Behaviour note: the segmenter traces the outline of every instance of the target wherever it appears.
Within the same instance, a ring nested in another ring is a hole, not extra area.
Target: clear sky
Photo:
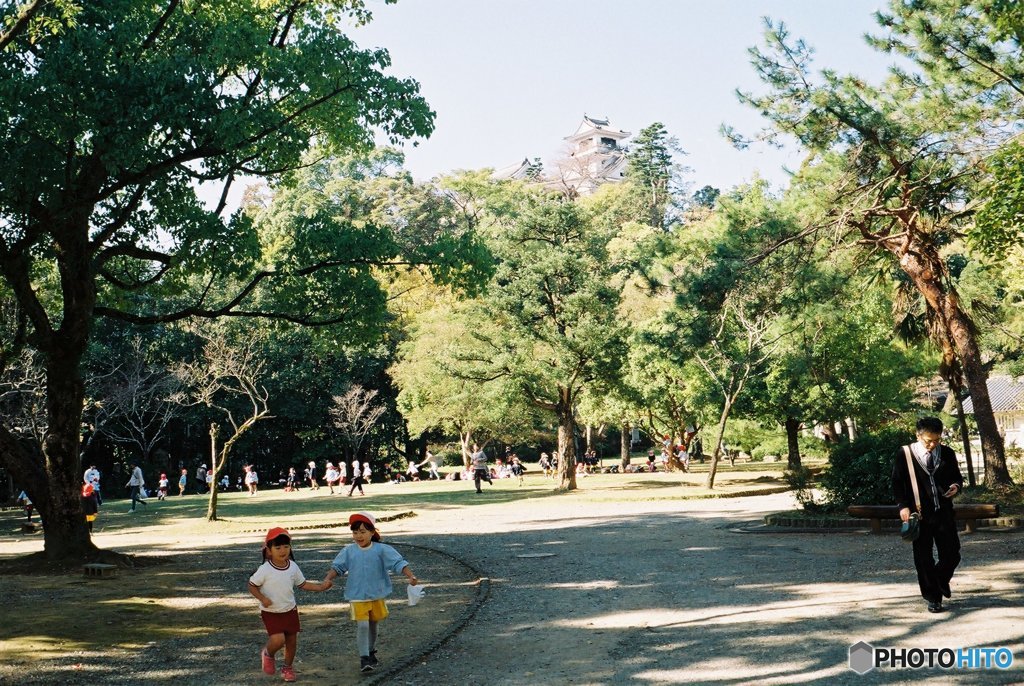
[[[682,162],[693,169],[690,180],[696,188],[708,184],[725,190],[758,174],[779,185],[785,182],[783,167],[797,168],[800,153],[759,148],[736,152],[718,131],[723,121],[751,134],[763,124],[756,113],[738,104],[735,89],[757,90],[760,85],[749,63],[748,47],[761,43],[764,16],[785,21],[794,37],[802,37],[817,50],[816,67],[858,73],[870,81],[880,80],[892,58],[873,51],[862,41],[865,33],[878,31],[871,14],[883,4],[879,0],[402,0],[393,6],[369,0],[375,21],[350,33],[361,47],[386,47],[393,57],[392,74],[416,78],[437,116],[435,133],[416,147],[406,146],[407,166],[420,181],[452,170],[507,166],[528,157],[555,160],[584,114],[609,118],[612,125],[634,133],[659,120],[689,154]]]

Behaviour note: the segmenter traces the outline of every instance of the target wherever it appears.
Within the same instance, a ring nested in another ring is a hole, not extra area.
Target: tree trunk
[[[987,373],[983,365],[981,352],[977,342],[974,323],[961,306],[958,292],[942,281],[943,264],[935,249],[918,243],[911,244],[916,250],[907,249],[900,257],[900,264],[934,312],[938,315],[962,368],[972,400],[985,462],[985,482],[988,487],[1012,483],[1006,463],[1003,442],[995,420],[987,385]],[[948,352],[944,350],[944,357],[948,357]]]
[[[43,489],[48,495],[38,500],[32,499],[44,526],[44,551],[48,559],[86,558],[97,551],[91,540],[81,503],[81,465],[79,453],[81,421],[84,401],[84,387],[79,370],[81,355],[67,349],[79,347],[72,343],[59,342],[56,350],[47,351],[47,411],[49,426],[42,446],[46,468],[46,483]],[[81,339],[81,350],[85,345],[85,335]]]
[[[727,422],[734,400],[732,396],[727,396],[725,400],[716,433],[715,447],[713,452],[705,485],[709,489],[713,489],[718,464],[721,456],[722,444],[725,430]]]
[[[844,422],[846,426],[850,442],[856,441],[858,437],[858,432],[855,418],[847,417]]]
[[[91,540],[81,503],[81,466],[80,451],[84,390],[80,367],[87,346],[96,298],[92,258],[93,250],[89,243],[89,216],[92,206],[84,203],[75,206],[47,208],[46,215],[59,223],[51,226],[61,290],[59,299],[61,310],[56,316],[60,327],[55,329],[33,289],[28,264],[17,252],[7,253],[0,267],[7,283],[34,325],[33,339],[43,356],[46,375],[46,409],[48,428],[41,446],[29,446],[5,429],[0,429],[0,461],[15,476],[32,499],[43,523],[44,554],[49,559],[87,559],[99,553]],[[99,179],[83,172],[71,194],[77,197],[90,197],[97,190]]]
[[[217,437],[219,433],[219,426],[215,423],[211,423],[209,431],[211,442],[211,469],[213,473],[213,478],[209,494],[208,509],[206,517],[207,521],[217,521],[217,486],[218,484],[217,473],[223,465],[224,455],[218,457],[217,446]]]
[[[964,413],[962,400],[958,392],[951,387],[951,391],[953,395],[956,408],[956,414],[958,418],[962,443],[967,467],[968,485],[973,488],[976,484],[976,478],[973,463],[969,434],[969,430]]]
[[[471,467],[471,458],[472,432],[468,430],[464,432],[460,432],[460,442],[464,467],[464,471],[470,471]]]
[[[577,487],[575,475],[576,467],[575,422],[572,393],[569,389],[559,388],[559,401],[556,408],[559,425],[558,429],[559,473],[560,480],[559,490],[574,491]]]
[[[631,433],[631,427],[629,422],[624,422],[621,429],[620,446],[621,471],[624,472],[630,463]]]
[[[791,416],[787,416],[785,423],[785,427],[787,436],[788,456],[788,469],[795,472],[801,468],[801,458],[799,448],[798,438],[800,422],[795,418]]]

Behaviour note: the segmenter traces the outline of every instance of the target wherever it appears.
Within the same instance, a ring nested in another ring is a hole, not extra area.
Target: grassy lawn
[[[154,534],[177,538],[194,534],[259,532],[270,526],[284,526],[290,528],[316,528],[345,525],[349,511],[366,509],[384,517],[409,512],[468,507],[484,503],[526,501],[537,498],[572,497],[585,501],[652,500],[707,498],[775,492],[787,486],[782,476],[784,463],[747,463],[731,466],[726,462],[719,465],[714,491],[704,488],[708,465],[693,464],[689,473],[671,472],[577,475],[578,489],[567,496],[555,489],[557,482],[544,477],[535,464],[530,464],[522,487],[516,479],[496,479],[492,488],[484,483],[484,495],[476,495],[471,481],[430,481],[368,484],[365,488],[366,496],[347,497],[347,488],[332,496],[325,486],[314,492],[308,488],[290,494],[278,488],[261,490],[256,496],[234,492],[218,493],[218,522],[206,522],[207,497],[198,495],[170,496],[164,501],[148,498],[148,506],[132,514],[127,513],[127,500],[106,498],[96,525],[97,534],[130,533],[142,528],[165,530]],[[23,518],[19,510],[9,510],[0,514],[0,533],[16,534]],[[604,464],[609,466],[618,462],[606,459]],[[0,559],[10,556],[0,553]]]

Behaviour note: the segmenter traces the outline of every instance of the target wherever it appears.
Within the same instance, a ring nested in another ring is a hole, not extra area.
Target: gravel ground
[[[788,494],[713,500],[594,500],[576,493],[515,503],[482,503],[470,509],[433,510],[387,524],[388,542],[401,549],[428,588],[428,597],[415,609],[404,606],[404,582],[397,580],[392,615],[382,626],[380,649],[384,670],[368,678],[357,674],[352,626],[338,590],[300,595],[304,625],[297,664],[301,684],[387,683],[416,685],[659,684],[999,684],[1024,683],[1023,532],[988,529],[963,538],[965,558],[954,580],[949,613],[931,616],[917,594],[909,547],[894,536],[851,532],[820,534],[771,531],[756,526],[764,514],[794,507]],[[0,684],[264,684],[280,682],[259,672],[256,658],[263,632],[243,584],[253,566],[251,536],[238,538],[202,555],[177,556],[175,563],[124,573],[117,583],[79,580],[36,591],[78,617],[81,609],[124,600],[126,584],[134,595],[158,583],[180,591],[164,604],[194,614],[194,636],[161,639],[158,622],[140,620],[138,645],[121,650],[78,651],[71,641],[29,675],[17,662],[0,665]],[[877,670],[860,677],[847,668],[849,646],[862,640],[877,646],[920,647],[1010,646],[1016,661],[1009,671]],[[340,545],[336,530],[303,532],[296,553],[307,576],[318,577]],[[0,596],[14,600],[4,610],[24,612],[33,589],[25,577],[0,577]],[[135,621],[129,605],[121,606],[117,621]]]
[[[964,560],[954,580],[949,613],[931,615],[918,595],[909,547],[893,534],[764,532],[757,525],[765,513],[793,508],[789,495],[712,500],[591,503],[569,495],[530,504],[529,510],[502,506],[474,508],[472,520],[441,515],[404,521],[406,532],[417,541],[458,555],[491,578],[491,596],[467,626],[430,659],[399,674],[394,683],[490,685],[584,684],[759,684],[1024,683],[1023,533],[990,529],[962,538]],[[848,669],[848,647],[862,640],[877,646],[920,647],[1011,646],[1017,659],[1012,670],[950,674],[939,670],[875,671],[860,677]]]

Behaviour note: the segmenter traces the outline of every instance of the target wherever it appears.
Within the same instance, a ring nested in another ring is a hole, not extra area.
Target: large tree
[[[942,247],[962,235],[967,217],[965,202],[979,178],[987,137],[999,132],[993,122],[979,123],[973,101],[961,106],[937,80],[943,76],[938,71],[917,79],[900,75],[876,88],[858,78],[825,71],[819,76],[811,71],[811,50],[801,41],[792,41],[783,25],[768,23],[765,49],[751,49],[753,65],[769,89],[764,95],[741,94],[741,99],[762,113],[771,123],[770,138],[783,134],[793,136],[811,152],[803,171],[814,174],[816,165],[830,169],[832,174],[819,174],[820,189],[834,208],[824,233],[889,255],[906,275],[932,311],[944,369],[960,366],[973,401],[987,466],[986,477],[990,484],[1008,483],[1010,478],[987,387],[987,372],[974,321],[950,279],[941,253]]]
[[[362,0],[232,2],[177,0],[162,4],[113,0],[82,3],[72,28],[34,43],[30,30],[14,34],[0,55],[0,151],[6,163],[0,168],[0,273],[17,303],[15,337],[3,349],[31,346],[41,354],[46,375],[48,431],[41,446],[19,439],[5,419],[0,423],[0,460],[30,494],[43,519],[45,555],[51,558],[78,558],[95,554],[79,504],[79,439],[84,393],[81,366],[95,317],[111,317],[137,323],[169,322],[189,317],[262,316],[313,324],[343,321],[348,313],[309,282],[354,267],[372,269],[373,257],[311,251],[295,242],[288,251],[267,250],[245,213],[224,216],[231,184],[242,174],[273,177],[298,167],[313,139],[328,153],[371,145],[375,129],[397,139],[430,134],[433,118],[414,81],[384,75],[390,59],[386,50],[360,50],[343,32],[350,22],[369,19]],[[220,200],[212,209],[200,200],[197,184],[219,183]]]
[[[607,249],[612,236],[597,227],[586,207],[539,189],[510,185],[504,197],[491,202],[490,244],[499,265],[482,298],[477,315],[484,324],[469,333],[487,353],[468,365],[463,375],[509,383],[539,408],[551,413],[557,418],[560,489],[575,489],[576,400],[584,387],[609,383],[618,375],[624,356],[625,329],[618,317],[621,287]]]

